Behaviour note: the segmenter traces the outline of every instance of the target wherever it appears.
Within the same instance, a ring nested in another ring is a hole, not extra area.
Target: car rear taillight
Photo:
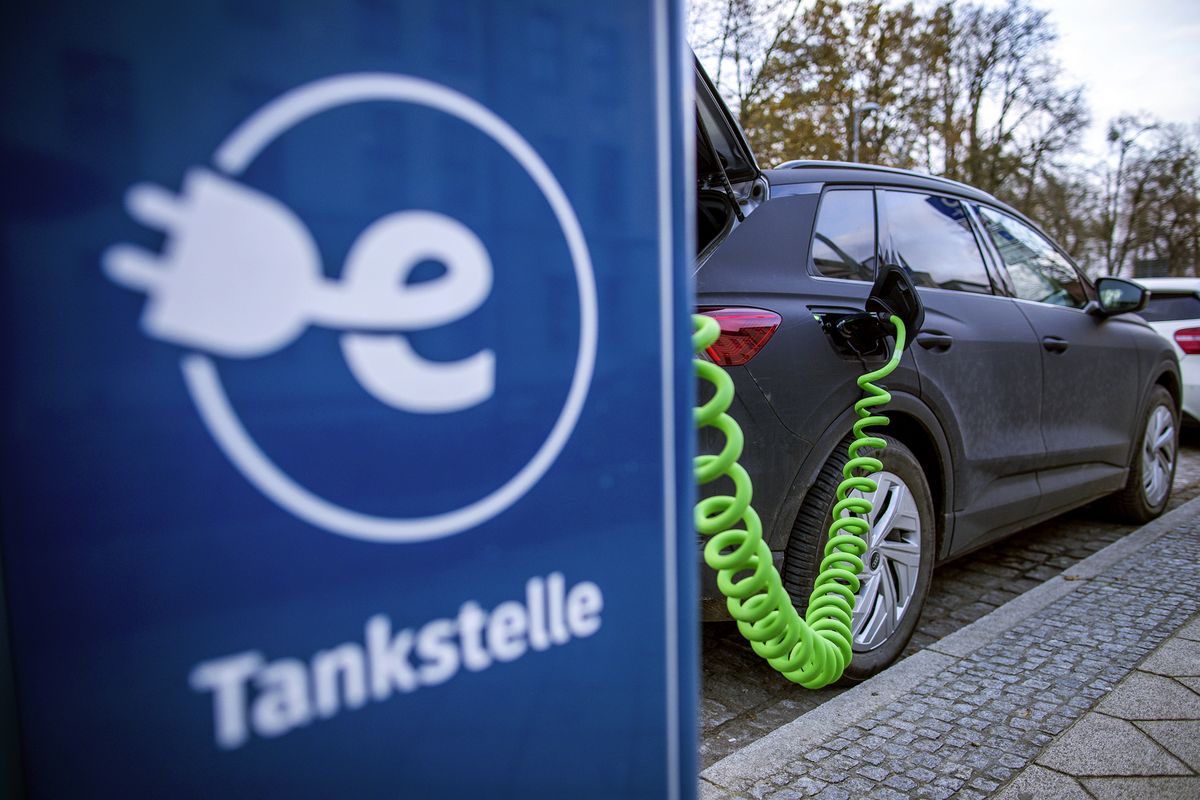
[[[780,315],[768,310],[744,307],[700,307],[698,312],[714,319],[719,323],[721,331],[719,338],[705,351],[714,363],[724,367],[745,365],[765,346],[783,320]]]
[[[1174,334],[1174,340],[1184,353],[1193,355],[1200,354],[1200,327],[1194,327],[1177,330]]]

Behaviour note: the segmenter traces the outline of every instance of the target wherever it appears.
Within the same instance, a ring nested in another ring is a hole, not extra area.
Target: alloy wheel
[[[877,484],[877,490],[869,495],[856,490],[852,495],[866,497],[874,507],[868,518],[871,528],[863,558],[864,570],[859,576],[861,585],[852,615],[853,650],[861,652],[871,650],[883,644],[896,629],[912,601],[917,581],[921,558],[921,523],[916,501],[911,490],[898,475],[884,471],[871,476]]]
[[[1174,418],[1170,410],[1165,405],[1157,405],[1151,414],[1146,427],[1142,451],[1142,485],[1144,498],[1149,506],[1156,507],[1169,492],[1176,453],[1176,434]]]

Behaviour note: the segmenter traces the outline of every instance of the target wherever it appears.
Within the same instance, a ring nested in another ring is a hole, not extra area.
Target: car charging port
[[[919,332],[924,320],[923,304],[905,268],[895,265],[884,265],[879,271],[866,302],[864,311],[842,308],[825,308],[809,307],[816,319],[839,353],[845,356],[862,358],[888,355],[887,338],[894,332],[889,320],[894,316],[900,318],[911,337]]]
[[[886,356],[886,338],[891,330],[884,322],[880,314],[869,312],[860,312],[839,318],[833,325],[835,334],[852,352],[861,357]]]

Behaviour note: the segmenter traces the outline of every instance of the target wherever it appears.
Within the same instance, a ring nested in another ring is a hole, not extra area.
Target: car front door
[[[1010,298],[995,295],[975,233],[961,200],[929,192],[889,189],[880,192],[884,259],[909,269],[925,307],[925,325],[911,348],[919,372],[922,396],[940,418],[954,452],[955,522],[951,549],[961,551],[1008,530],[1031,513],[1031,501],[1039,492],[1036,475],[1045,455],[1041,431],[1042,374],[1039,345],[1032,328]]]
[[[1072,263],[1054,245],[1031,226],[1009,214],[982,204],[977,211],[993,252],[1007,271],[1016,305],[1036,331],[1043,370],[1041,417],[1048,462],[1038,478],[1043,492],[1038,512],[1049,512],[1106,489],[1121,487],[1137,422],[1145,376],[1140,374],[1137,344],[1131,328],[1139,323],[1130,318],[1103,318],[1083,310],[1089,299],[1087,286]]]

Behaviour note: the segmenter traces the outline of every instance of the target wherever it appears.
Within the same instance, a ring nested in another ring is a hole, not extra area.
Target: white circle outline
[[[550,205],[565,236],[575,271],[580,308],[580,341],[573,378],[566,401],[549,435],[530,461],[501,487],[473,503],[449,512],[418,518],[380,517],[357,512],[332,503],[296,482],[269,459],[242,425],[225,392],[215,363],[206,355],[191,352],[180,360],[188,390],[207,429],[243,476],[277,504],[313,525],[351,538],[379,542],[416,542],[433,540],[470,529],[498,515],[523,496],[550,468],[574,430],[590,387],[598,339],[596,293],[593,270],[582,229],[565,193],[542,158],[514,128],[477,101],[439,84],[412,77],[386,73],[353,73],[321,79],[288,91],[252,115],[228,136],[213,156],[217,167],[237,177],[272,140],[303,120],[344,104],[385,100],[421,105],[449,114],[477,128],[502,146],[529,174]]]

